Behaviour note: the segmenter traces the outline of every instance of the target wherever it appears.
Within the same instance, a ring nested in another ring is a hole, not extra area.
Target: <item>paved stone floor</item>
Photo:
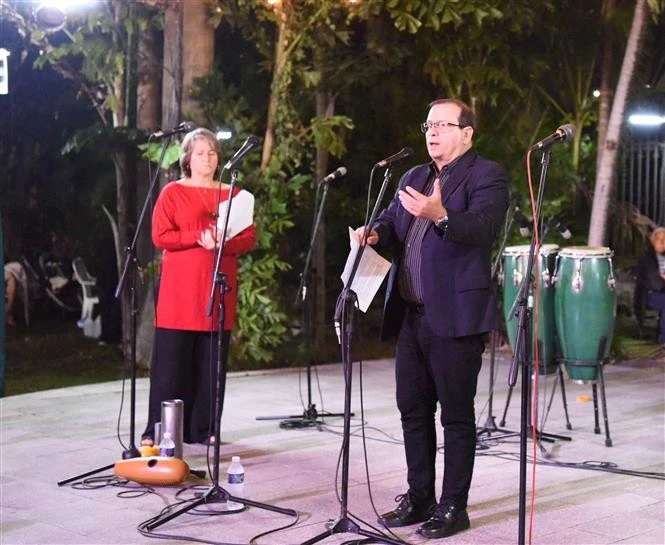
[[[187,542],[281,545],[310,543],[341,516],[357,524],[363,533],[356,533],[352,523],[345,531],[323,536],[320,543],[360,543],[366,532],[376,533],[376,513],[392,509],[394,497],[405,490],[405,472],[399,419],[394,402],[393,360],[353,363],[351,402],[348,490],[341,483],[339,464],[344,419],[327,415],[320,426],[283,430],[280,417],[300,414],[307,403],[306,376],[301,370],[229,374],[222,426],[219,466],[209,461],[203,445],[184,445],[184,459],[192,470],[218,470],[222,477],[232,455],[240,455],[246,470],[245,498],[255,503],[242,513],[223,514],[221,503],[206,503],[151,527],[151,539],[138,530],[166,508],[209,490],[211,479],[192,476],[179,485],[147,487],[113,480],[113,469],[121,466],[121,455],[130,435],[129,384],[114,382],[46,391],[5,398],[0,401],[0,543],[5,544],[124,544]],[[456,544],[518,544],[521,527],[528,544],[665,544],[665,395],[664,382],[665,358],[653,360],[617,362],[605,367],[608,417],[612,446],[607,448],[601,412],[600,434],[595,434],[591,385],[564,380],[572,430],[567,429],[560,390],[555,392],[548,418],[542,421],[554,375],[539,376],[538,426],[548,441],[526,441],[526,494],[520,497],[520,437],[481,434],[469,504],[470,530],[437,542]],[[343,413],[345,397],[342,365],[317,366],[312,379],[313,401],[320,412]],[[492,414],[499,425],[506,405],[509,356],[500,353],[496,361]],[[490,364],[484,363],[476,405],[479,428],[488,422]],[[136,442],[145,422],[149,381],[140,378],[136,385]],[[504,429],[520,432],[520,397],[519,379],[508,407]],[[383,542],[423,543],[414,526],[398,530]],[[56,483],[89,472],[95,472],[86,480],[60,486]],[[523,522],[518,515],[521,504],[526,508]],[[530,464],[535,454],[539,464]]]

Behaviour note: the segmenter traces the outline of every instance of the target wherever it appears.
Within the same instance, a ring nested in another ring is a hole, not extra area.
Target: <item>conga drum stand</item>
[[[558,367],[557,374],[558,383],[561,387],[562,397],[567,430],[572,430],[572,425],[569,418],[564,382],[565,380],[562,369]],[[537,429],[537,431],[539,438],[545,441],[553,442],[553,440],[558,439],[567,441],[571,440],[569,437],[545,433]],[[509,387],[508,395],[500,424],[501,427],[505,426],[507,412],[510,404],[513,387]],[[546,414],[549,414],[557,387],[557,382],[555,382],[547,404]],[[533,362],[530,362],[530,367],[533,368]],[[531,392],[528,397],[531,398]],[[531,381],[535,380],[535,376]]]
[[[583,367],[593,367],[600,383],[600,394],[605,432],[605,446],[610,448],[613,444],[610,435],[607,407],[603,369],[605,364],[610,360],[603,358],[607,341],[607,337],[601,337],[599,345],[598,356],[598,361],[591,365],[588,361],[579,362],[568,360],[561,360],[565,365],[574,367],[583,363]],[[597,380],[591,380],[594,411],[594,434],[601,434],[599,421]],[[584,383],[588,381],[580,381]]]
[[[572,430],[572,425],[570,421],[569,416],[565,387],[565,379],[563,371],[560,365],[557,365],[556,376],[557,374],[557,381],[555,381],[547,403],[546,416],[550,412],[558,383],[560,386],[566,424],[566,430]],[[508,394],[501,419],[499,424],[501,427],[505,426],[507,413],[511,401],[512,393],[514,386],[509,386]],[[552,434],[548,434],[541,431],[537,430],[540,439],[551,442],[555,439],[565,440],[567,441],[571,440],[569,437]],[[534,366],[534,362],[529,359],[529,366],[532,378],[530,385],[535,381]],[[532,393],[531,387],[529,390],[529,402],[531,401]]]

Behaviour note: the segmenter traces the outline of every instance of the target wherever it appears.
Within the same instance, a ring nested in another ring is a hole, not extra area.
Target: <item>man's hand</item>
[[[379,235],[375,230],[371,229],[367,237],[367,244],[374,245],[378,243],[379,239]],[[358,237],[361,245],[365,236],[366,227],[364,226],[355,229],[355,233]]]
[[[435,221],[446,215],[446,211],[441,202],[440,191],[440,183],[437,177],[434,182],[432,194],[427,196],[408,186],[398,192],[398,197],[403,207],[414,216],[419,217],[423,217],[432,221]]]

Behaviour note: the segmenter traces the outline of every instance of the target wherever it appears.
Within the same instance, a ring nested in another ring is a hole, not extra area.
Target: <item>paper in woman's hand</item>
[[[229,236],[226,238],[231,238],[238,234],[253,224],[254,205],[255,199],[252,193],[245,190],[241,190],[233,198],[231,202],[231,207],[228,225],[228,230]],[[223,229],[229,200],[219,203],[219,213],[217,221],[217,227],[220,231]]]

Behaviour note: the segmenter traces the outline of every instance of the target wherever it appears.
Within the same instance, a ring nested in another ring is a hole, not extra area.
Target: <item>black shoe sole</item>
[[[467,518],[466,520],[459,520],[450,526],[446,527],[442,527],[440,531],[424,530],[421,528],[416,531],[421,536],[428,539],[439,539],[451,536],[470,528],[470,522]]]
[[[423,523],[430,519],[427,517],[425,518],[419,518],[414,520],[408,521],[396,521],[388,522],[382,518],[377,519],[378,523],[383,526],[387,528],[398,528],[402,527],[411,526],[415,524]]]

